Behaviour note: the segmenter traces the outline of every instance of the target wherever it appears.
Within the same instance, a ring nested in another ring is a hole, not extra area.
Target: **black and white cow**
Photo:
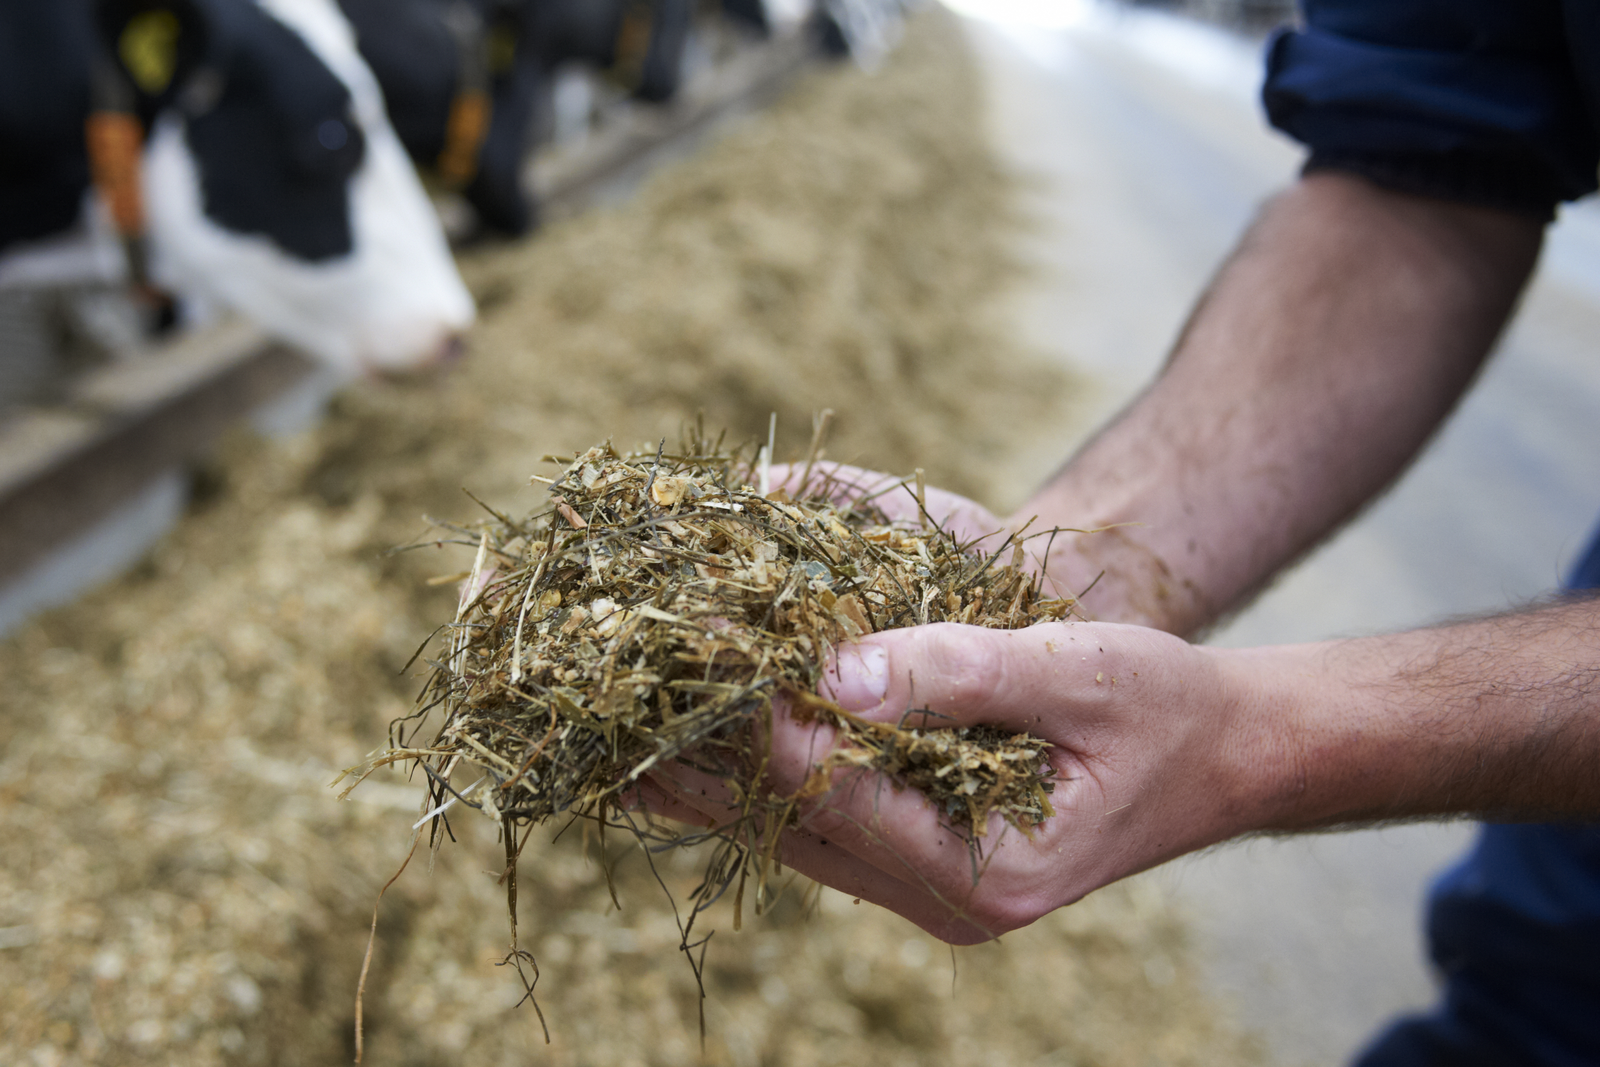
[[[818,0],[816,14],[822,44],[825,51],[837,57],[849,57],[868,70],[876,68],[897,45],[902,35],[905,11],[915,0]]]
[[[0,57],[22,63],[0,74],[7,95],[22,83],[24,95],[0,105],[0,158],[23,160],[0,171],[0,251],[71,225],[89,186],[89,158],[83,149],[85,122],[94,110],[126,106],[148,130],[137,175],[150,281],[193,305],[233,309],[307,351],[343,368],[373,370],[409,367],[453,353],[474,316],[473,304],[450,256],[440,224],[386,117],[376,81],[356,50],[352,30],[331,0],[86,0],[0,4]],[[49,106],[34,110],[29,87],[37,77],[50,86]]]
[[[536,38],[547,67],[552,70],[566,63],[579,62],[602,71],[640,100],[655,102],[669,101],[680,88],[684,56],[694,16],[694,0],[524,0],[531,14],[530,33]]]
[[[576,63],[601,71],[637,98],[658,103],[677,93],[693,14],[693,0],[337,0],[356,30],[358,46],[384,91],[390,120],[416,164],[459,188],[486,227],[512,237],[526,232],[535,222],[536,208],[522,180],[542,113],[547,107],[551,76],[563,66]]]
[[[775,4],[770,0],[722,0],[720,7],[722,13],[727,19],[748,29],[763,37],[768,37],[782,30],[789,21],[798,24],[804,11],[800,0],[793,0],[788,4],[779,3]]]
[[[382,88],[391,123],[414,163],[460,189],[484,226],[510,237],[526,233],[536,221],[535,206],[522,181],[543,84],[539,55],[527,45],[522,0],[338,0],[355,30],[358,47]]]
[[[803,30],[813,36],[826,53],[837,58],[851,57],[868,67],[876,66],[898,41],[906,9],[918,0],[721,0],[720,10],[727,19],[764,37]]]
[[[0,7],[0,252],[17,243],[45,238],[71,227],[79,214],[89,179],[83,131],[89,104],[88,73],[93,44],[89,10],[85,4],[53,3],[7,3]]]

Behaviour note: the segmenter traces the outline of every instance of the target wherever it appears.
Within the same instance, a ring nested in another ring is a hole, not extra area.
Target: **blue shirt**
[[[1263,100],[1271,123],[1312,149],[1307,168],[1351,170],[1389,188],[1550,217],[1558,201],[1575,199],[1596,190],[1600,142],[1600,2],[1580,0],[1304,0],[1305,26],[1276,35],[1269,46]]]

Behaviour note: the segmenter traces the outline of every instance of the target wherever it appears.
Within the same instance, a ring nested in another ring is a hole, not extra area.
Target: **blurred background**
[[[388,555],[441,519],[472,514],[463,487],[500,508],[532,508],[543,454],[656,441],[695,416],[755,438],[777,411],[780,455],[804,450],[816,412],[834,409],[833,458],[927,477],[999,509],[1013,506],[1155,373],[1191,302],[1261,201],[1294,178],[1302,153],[1266,127],[1256,99],[1264,37],[1294,11],[1271,0],[1173,2],[685,0],[85,0],[0,8],[0,860],[0,1060],[10,1063],[327,1063],[351,1054],[355,985],[374,897],[404,856],[420,791],[396,774],[337,802],[326,782],[376,747],[415,694],[400,668],[455,604],[437,577],[466,567],[447,550]],[[796,885],[768,915],[713,940],[703,1049],[694,987],[665,901],[635,849],[572,835],[541,850],[525,875],[519,928],[539,958],[550,1045],[507,972],[493,833],[461,821],[429,872],[415,864],[384,901],[366,1004],[369,1062],[731,1063],[1323,1063],[1344,1060],[1384,1018],[1432,996],[1420,938],[1421,892],[1470,831],[1440,824],[1234,844],[1117,885],[992,946],[952,953],[884,913]],[[1600,220],[1583,204],[1563,208],[1521,312],[1476,392],[1395,490],[1212,639],[1240,646],[1379,631],[1513,605],[1554,586],[1596,517]],[[667,883],[693,882],[693,864],[666,866]]]

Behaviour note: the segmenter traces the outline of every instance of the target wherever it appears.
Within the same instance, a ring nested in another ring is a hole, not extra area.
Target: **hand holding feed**
[[[1214,654],[1155,631],[1111,624],[1059,623],[1007,631],[943,624],[879,633],[839,650],[821,688],[841,707],[874,721],[922,723],[906,710],[928,708],[928,725],[990,724],[1050,740],[1055,814],[1028,837],[994,817],[978,843],[981,857],[913,790],[898,791],[880,774],[837,771],[830,791],[802,805],[797,822],[781,842],[784,863],[836,888],[895,910],[941,938],[958,943],[981,941],[1013,929],[1112,881],[1248,828],[1257,808],[1250,767],[1274,760],[1281,746],[1266,720],[1233,693],[1232,682]],[[768,784],[779,795],[797,792],[835,741],[831,728],[781,715],[774,722]],[[679,765],[657,776],[649,800],[655,810],[701,824],[727,816],[721,783]]]
[[[1009,532],[1006,523],[984,507],[961,495],[931,486],[922,486],[920,502],[915,480],[840,463],[820,462],[809,467],[804,464],[775,464],[769,469],[772,489],[782,489],[797,497],[807,485],[812,493],[826,485],[830,499],[837,505],[856,500],[869,502],[894,521],[916,524],[922,520],[922,511],[960,543],[973,545],[978,551],[995,552]]]
[[[1201,783],[1213,808],[1223,803],[1228,786],[1218,777],[1220,724],[1209,721],[1197,740],[1163,722],[1162,711],[1178,694],[1155,692],[1157,679],[1178,687],[1203,679],[1215,690],[1214,668],[1206,653],[1160,633],[1127,627],[1069,624],[1010,632],[946,624],[880,633],[839,649],[821,690],[844,709],[879,722],[900,722],[909,709],[928,709],[927,726],[988,724],[1045,738],[1053,744],[1055,815],[1029,838],[995,818],[981,839],[983,877],[974,882],[974,863],[966,839],[940,820],[920,793],[892,789],[884,778],[862,772],[834,772],[834,789],[806,804],[799,820],[783,837],[783,862],[850,893],[890,907],[952,942],[982,940],[1025,923],[1118,877],[1230,835],[1219,819],[1199,819],[1203,804],[1186,795],[1171,806],[1182,825],[1163,824],[1146,779]],[[825,477],[835,501],[868,500],[891,518],[916,524],[926,517],[979,551],[997,552],[1012,531],[992,513],[964,497],[885,474],[837,464],[816,464],[809,473],[810,492]],[[680,764],[655,773],[644,795],[652,810],[701,825],[732,822],[725,784]],[[805,785],[836,740],[832,728],[786,716],[776,718],[766,785],[778,795],[793,794]],[[798,495],[806,469],[798,465],[772,467],[769,484]],[[1219,692],[1212,713],[1227,712]],[[1037,568],[1043,542],[1027,561]],[[1095,845],[1116,841],[1110,854]]]

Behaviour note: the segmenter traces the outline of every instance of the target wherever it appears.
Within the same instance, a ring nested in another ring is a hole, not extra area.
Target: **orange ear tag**
[[[140,180],[143,132],[137,117],[126,112],[94,111],[87,117],[85,135],[92,180],[108,208],[120,234],[126,238],[143,234],[144,216]]]
[[[457,187],[466,185],[476,174],[479,154],[488,129],[491,107],[488,95],[480,90],[463,90],[453,97],[446,133],[445,146],[441,152],[437,164],[440,175],[446,183]]]

